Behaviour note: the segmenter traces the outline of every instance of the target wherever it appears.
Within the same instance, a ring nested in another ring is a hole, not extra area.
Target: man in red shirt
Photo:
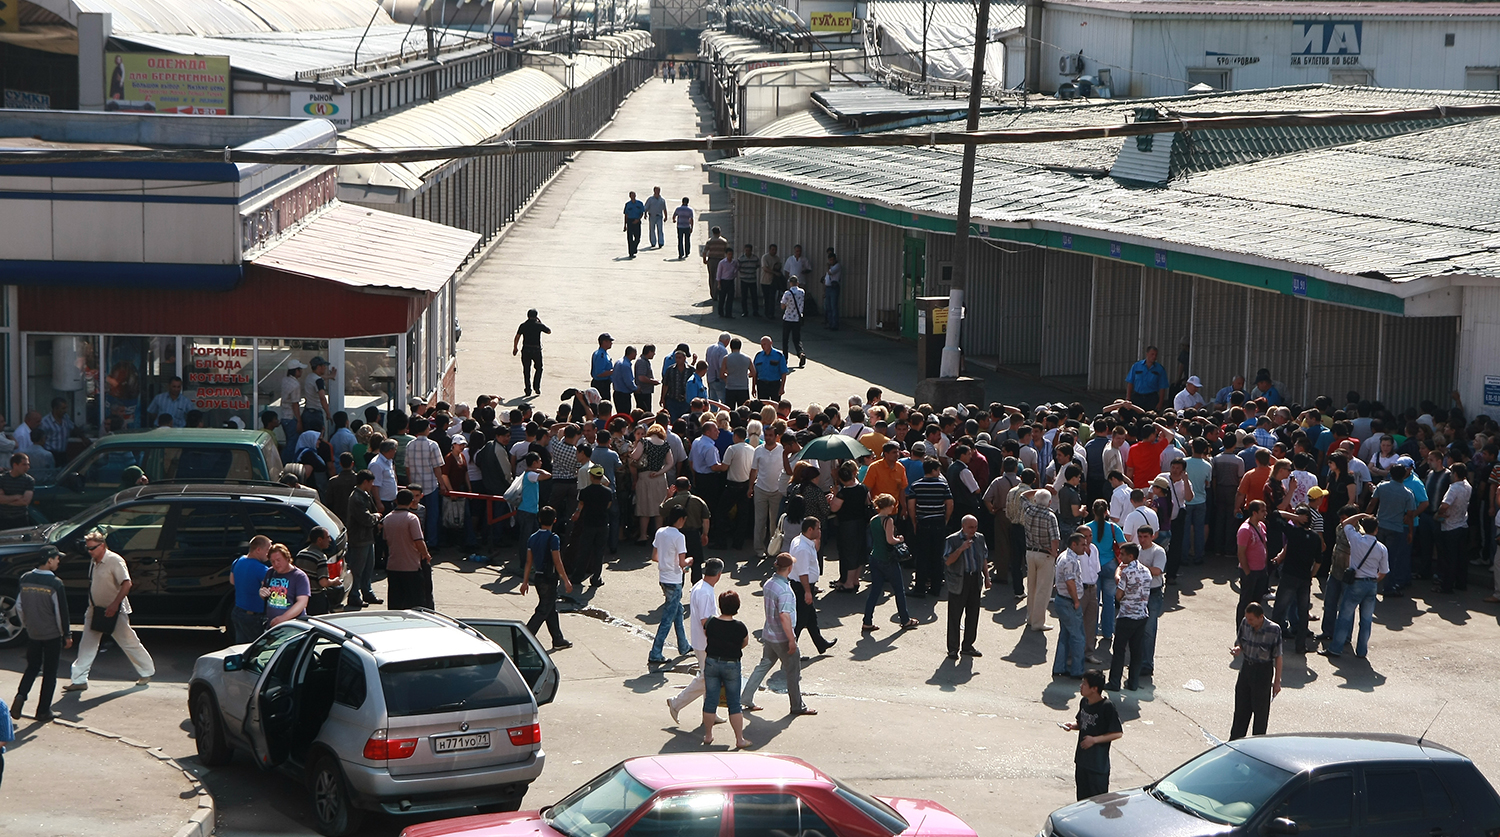
[[[1261,448],[1256,451],[1256,467],[1244,474],[1237,491],[1235,508],[1237,513],[1244,515],[1247,506],[1250,502],[1263,498],[1266,484],[1272,472],[1271,465],[1271,451]]]
[[[1150,432],[1139,441],[1131,444],[1126,462],[1126,472],[1134,487],[1147,490],[1160,471],[1160,459],[1163,451],[1175,437],[1174,432],[1162,426],[1153,424],[1150,428]]]

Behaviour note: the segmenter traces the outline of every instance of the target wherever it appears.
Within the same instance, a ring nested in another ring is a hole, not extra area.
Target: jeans
[[[910,619],[905,594],[905,573],[896,561],[875,561],[869,562],[870,588],[866,603],[864,618],[864,625],[873,625],[874,612],[885,586],[889,585],[894,593],[900,622],[904,624]]]
[[[639,247],[641,236],[641,224],[639,219],[631,221],[627,221],[625,225],[625,231],[627,238],[627,243],[628,251],[630,256],[635,256]]]
[[[1325,637],[1331,637],[1335,631],[1341,606],[1341,601],[1345,588],[1338,573],[1331,571],[1323,586],[1323,614],[1321,625],[1320,634]]]
[[[650,659],[654,661],[662,661],[664,648],[668,633],[675,630],[676,638],[679,654],[684,655],[690,653],[691,649],[684,627],[681,583],[672,584],[660,583],[664,598],[664,605],[660,621],[650,654]]]
[[[41,677],[41,687],[34,717],[43,719],[51,714],[57,679],[57,668],[64,640],[60,637],[44,640],[28,639],[26,655],[27,665],[19,685],[15,701],[10,709],[17,715],[21,714],[23,705],[37,677]]]
[[[562,633],[557,608],[558,579],[553,578],[536,580],[533,586],[538,596],[538,604],[527,624],[527,629],[536,636],[542,625],[546,624],[554,646],[562,644],[565,640]]]
[[[836,330],[839,326],[839,312],[838,308],[840,292],[840,287],[836,285],[825,285],[823,298],[825,318],[825,322],[828,327]]]
[[[708,393],[711,400],[723,403],[727,402],[727,389],[726,382],[722,379],[711,381],[708,382]]]
[[[1277,591],[1271,619],[1283,628],[1283,638],[1293,640],[1296,648],[1304,648],[1310,605],[1311,579],[1295,578],[1287,575],[1283,572]]]
[[[708,714],[717,714],[721,694],[725,695],[729,716],[742,714],[741,691],[741,661],[706,658],[703,668],[704,694],[703,713]]]
[[[430,551],[435,551],[440,543],[442,534],[441,491],[436,488],[424,495],[423,500],[426,514],[423,523],[425,540]]]
[[[1186,563],[1200,565],[1204,563],[1205,538],[1208,515],[1208,502],[1190,504],[1185,507],[1186,523],[1186,537],[1183,547],[1183,553]]]
[[[1115,631],[1117,600],[1116,602],[1117,583],[1112,565],[1110,569],[1101,571],[1098,583],[1098,590],[1101,600],[1098,628],[1099,635],[1106,640],[1112,639]]]
[[[648,236],[651,247],[658,248],[664,246],[664,242],[663,217],[655,215],[648,215]]]
[[[766,491],[756,487],[754,491],[754,528],[751,534],[750,545],[753,552],[758,558],[765,555],[771,532],[780,513],[779,509],[784,497],[784,493]]]
[[[945,539],[944,522],[939,516],[931,518],[919,518],[916,525],[916,547],[915,551],[916,565],[915,581],[913,593],[921,595],[937,595],[944,585],[943,559],[942,552]]]
[[[1084,636],[1082,630],[1082,608],[1074,606],[1073,601],[1070,597],[1055,595],[1053,601],[1055,614],[1059,623],[1058,640],[1052,668],[1053,675],[1066,673],[1071,676],[1082,676],[1084,669]]]
[[[692,236],[692,227],[684,228],[680,226],[677,230],[679,259],[686,259],[691,250]]]
[[[791,650],[788,642],[780,641],[762,640],[763,657],[743,686],[740,701],[743,705],[755,705],[755,694],[771,668],[779,663],[785,677],[792,711],[796,712],[806,708],[800,689],[800,656]]]
[[[264,612],[251,612],[236,606],[231,609],[231,623],[235,644],[245,644],[253,642],[264,632],[266,622]]]
[[[1138,688],[1138,678],[1144,653],[1145,631],[1149,619],[1130,619],[1121,617],[1116,623],[1116,634],[1112,649],[1112,656],[1108,684],[1112,688],[1118,688],[1121,682],[1121,677],[1124,672],[1128,653],[1129,673],[1124,688],[1132,691]]]
[[[1235,689],[1235,705],[1230,736],[1230,741],[1245,737],[1248,730],[1255,735],[1264,735],[1267,731],[1269,711],[1272,699],[1272,688],[1275,671],[1274,663],[1244,661],[1239,673]],[[1253,729],[1251,724],[1253,716]]]
[[[758,318],[761,314],[760,306],[761,296],[757,283],[740,282],[738,289],[740,300],[741,316],[750,316],[752,311]]]
[[[1377,593],[1377,581],[1373,578],[1357,578],[1354,583],[1346,588],[1340,602],[1338,621],[1327,651],[1332,656],[1339,656],[1352,634],[1356,608],[1359,612],[1360,624],[1355,650],[1357,656],[1366,656],[1368,649],[1368,642],[1372,627]]]
[[[1404,530],[1392,530],[1381,526],[1377,533],[1378,541],[1387,547],[1390,572],[1384,580],[1384,591],[1390,593],[1408,585],[1411,580],[1411,545]]]
[[[530,536],[538,530],[537,512],[517,511],[515,517],[518,539],[518,559],[523,565],[526,558],[527,546]]]
[[[1148,673],[1154,670],[1154,657],[1159,619],[1164,609],[1164,588],[1158,587],[1150,589],[1148,601],[1148,616],[1144,632],[1142,656],[1142,668]]]

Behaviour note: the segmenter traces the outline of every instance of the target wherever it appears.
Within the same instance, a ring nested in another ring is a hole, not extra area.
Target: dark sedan
[[[1218,745],[1144,788],[1105,794],[1064,807],[1052,813],[1038,837],[1237,837],[1253,835],[1315,835],[1321,837],[1497,837],[1500,833],[1500,798],[1468,758],[1432,741],[1396,735],[1345,733],[1258,736]]]

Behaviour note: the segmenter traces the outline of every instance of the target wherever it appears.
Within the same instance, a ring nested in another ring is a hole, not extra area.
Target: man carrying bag
[[[90,570],[89,605],[78,655],[71,669],[71,683],[63,689],[66,693],[88,689],[88,677],[104,633],[111,635],[138,673],[137,685],[147,685],[154,674],[154,662],[129,623],[131,608],[128,597],[132,584],[124,558],[107,548],[104,531],[95,529],[84,536],[84,547],[91,559]]]

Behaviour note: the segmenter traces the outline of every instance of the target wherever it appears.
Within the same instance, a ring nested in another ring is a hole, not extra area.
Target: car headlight
[[[1050,816],[1048,820],[1041,830],[1037,833],[1036,837],[1053,837],[1053,830]]]

